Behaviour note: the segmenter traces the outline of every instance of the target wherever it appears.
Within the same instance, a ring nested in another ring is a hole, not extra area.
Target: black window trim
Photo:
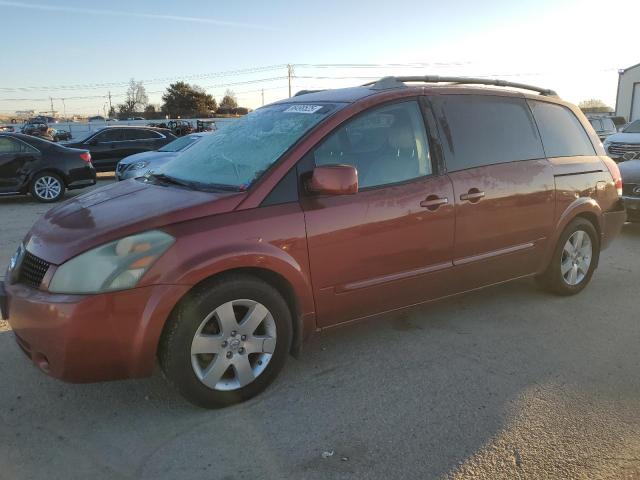
[[[106,141],[100,142],[107,144],[125,141],[130,142],[144,141],[166,139],[166,136],[160,132],[148,128],[134,127],[129,128],[123,127],[105,127],[83,141],[83,144],[87,144],[97,137],[99,135],[108,131],[118,131],[124,132],[128,130],[142,130],[151,132],[156,135],[156,138],[136,139],[126,140],[124,139],[120,140],[116,140]]]
[[[423,126],[427,140],[429,143],[429,153],[431,165],[431,173],[405,180],[366,187],[358,187],[358,193],[385,188],[389,188],[440,176],[438,165],[434,163],[434,159],[432,155],[431,140],[431,135],[429,134],[427,122],[425,120],[425,114],[421,99],[425,95],[417,95],[413,96],[400,98],[378,103],[359,112],[345,120],[335,127],[314,144],[304,156],[298,162],[299,165],[306,159],[311,169],[302,172],[298,171],[299,181],[299,195],[318,197],[322,197],[327,195],[310,194],[304,186],[308,176],[315,166],[314,153],[319,146],[339,129],[353,120],[376,109],[396,104],[414,102],[417,104],[423,121]],[[306,158],[309,156],[310,161]]]

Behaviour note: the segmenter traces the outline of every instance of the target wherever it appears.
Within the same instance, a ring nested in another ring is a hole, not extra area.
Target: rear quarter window
[[[454,171],[494,164],[544,158],[544,153],[537,129],[525,100],[520,98],[485,95],[443,95],[433,97],[432,101],[445,147],[447,170]]]
[[[571,110],[561,105],[532,100],[530,105],[541,136],[547,157],[586,156],[595,156],[595,150],[582,124]]]

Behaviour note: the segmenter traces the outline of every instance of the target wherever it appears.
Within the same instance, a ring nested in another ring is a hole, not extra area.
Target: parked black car
[[[77,142],[67,143],[66,146],[76,148],[88,149],[91,153],[92,161],[97,171],[114,171],[119,160],[133,154],[155,150],[178,138],[169,130],[149,127],[123,126],[117,127],[106,127],[92,133],[84,139]]]
[[[623,184],[623,194],[622,198],[627,212],[627,221],[636,223],[640,222],[640,152],[634,153],[634,159],[630,159],[619,164],[619,168],[622,176]]]
[[[96,184],[96,172],[91,162],[91,154],[86,150],[70,148],[45,140],[24,134],[14,133],[0,133],[0,195],[31,193],[33,197],[42,202],[55,202],[62,198],[66,189],[74,189],[87,187]]]

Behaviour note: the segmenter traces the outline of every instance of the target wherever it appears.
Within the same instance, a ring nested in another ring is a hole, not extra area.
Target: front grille
[[[634,144],[618,143],[612,142],[608,147],[609,154],[616,156],[622,156],[628,152],[640,152],[640,144]]]
[[[34,288],[38,289],[43,279],[49,268],[50,264],[47,262],[26,251],[20,267],[18,282],[22,283]]]
[[[639,196],[640,198],[640,193],[634,193],[634,189],[640,186],[640,184],[630,183],[624,183],[623,186],[623,195],[628,196]]]

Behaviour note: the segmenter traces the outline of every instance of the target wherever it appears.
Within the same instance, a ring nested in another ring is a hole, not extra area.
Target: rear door
[[[446,279],[452,268],[451,259],[454,233],[453,192],[450,180],[434,168],[421,111],[417,100],[410,100],[371,109],[360,114],[340,127],[330,135],[301,162],[309,162],[307,171],[317,165],[348,164],[357,167],[360,191],[355,195],[323,196],[302,195],[301,200],[306,222],[310,264],[318,324],[325,326],[409,305],[446,294],[451,284]]]
[[[21,141],[7,136],[0,136],[0,193],[13,193],[19,191],[28,179],[31,167],[40,157],[40,151]]]
[[[455,241],[453,256],[459,290],[466,290],[533,273],[540,268],[541,258],[553,229],[555,191],[553,169],[545,157],[541,140],[530,110],[525,100],[519,96],[451,94],[432,97],[444,149],[447,171],[453,184],[456,218]]]
[[[157,142],[162,139],[163,136],[154,131],[145,129],[126,129],[124,133],[124,138],[122,158],[134,154],[154,150],[160,147],[156,146]]]
[[[115,169],[115,164],[121,158],[123,134],[123,128],[108,128],[103,130],[93,137],[88,140],[88,147],[90,150],[92,158],[92,162],[97,169],[102,171]]]

